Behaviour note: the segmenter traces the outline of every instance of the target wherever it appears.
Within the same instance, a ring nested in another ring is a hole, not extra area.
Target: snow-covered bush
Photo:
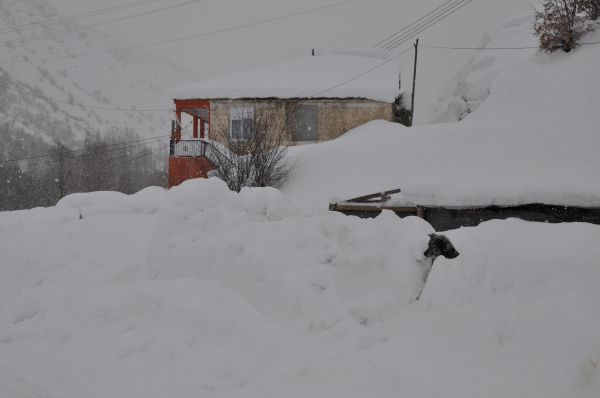
[[[239,109],[239,124],[234,130],[231,125],[217,124],[215,131],[216,140],[220,143],[211,153],[210,160],[215,166],[215,170],[210,174],[226,182],[231,190],[238,192],[245,187],[279,187],[286,181],[293,167],[286,159],[287,148],[294,126],[292,113],[287,106],[266,108],[256,107],[249,111],[243,107]],[[236,134],[231,133],[235,130]]]
[[[594,21],[599,19],[600,17],[600,0],[581,0],[583,10],[586,14],[589,19],[594,20]]]
[[[542,11],[536,12],[534,27],[535,33],[539,40],[540,48],[548,52],[553,52],[559,49],[568,52],[578,45],[579,41],[586,31],[586,18],[596,19],[598,15],[599,0],[545,0]]]

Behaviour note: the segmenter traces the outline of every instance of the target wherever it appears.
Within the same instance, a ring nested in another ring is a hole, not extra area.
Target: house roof
[[[391,103],[398,96],[399,62],[391,58],[389,52],[382,50],[345,50],[317,50],[314,56],[303,57],[276,64],[263,66],[258,68],[211,79],[180,87],[173,91],[173,99],[218,99],[267,98],[363,98]]]

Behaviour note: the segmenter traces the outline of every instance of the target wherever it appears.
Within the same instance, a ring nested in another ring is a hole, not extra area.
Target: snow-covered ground
[[[0,214],[1,265],[0,270],[0,397],[230,397],[309,396],[448,397],[597,397],[600,390],[600,323],[598,313],[600,270],[600,227],[582,224],[548,225],[513,220],[493,222],[448,233],[462,255],[453,260],[437,259],[420,301],[413,300],[422,287],[426,247],[431,227],[419,218],[401,219],[386,213],[371,221],[330,213],[308,214],[275,189],[250,189],[233,194],[217,179],[188,182],[169,192],[153,187],[132,196],[103,192],[69,196],[53,208]]]
[[[0,398],[215,397],[463,397],[597,398],[600,394],[600,246],[600,226],[576,223],[554,225],[509,219],[446,232],[461,255],[453,260],[437,258],[425,287],[422,280],[428,264],[423,255],[432,227],[419,218],[400,219],[388,212],[368,221],[325,211],[328,200],[402,187],[408,200],[452,204],[537,201],[586,205],[598,204],[597,111],[597,48],[584,47],[567,56],[520,52],[509,61],[500,55],[474,69],[486,73],[503,64],[486,82],[489,91],[464,121],[409,129],[377,121],[332,142],[297,148],[290,154],[298,160],[297,170],[282,192],[272,189],[247,189],[235,194],[217,179],[189,181],[173,189],[148,188],[132,196],[106,192],[70,195],[51,208],[0,213]],[[577,76],[577,82],[555,84],[545,91],[543,82],[560,72]],[[525,21],[502,28],[527,37]],[[467,91],[449,89],[448,104]],[[457,78],[472,87],[472,72]],[[540,99],[531,89],[542,90]]]

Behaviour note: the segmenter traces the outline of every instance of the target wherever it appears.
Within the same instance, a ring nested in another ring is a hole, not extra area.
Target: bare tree
[[[71,179],[73,174],[73,152],[64,144],[61,141],[57,140],[51,150],[51,173],[50,177],[53,181],[56,194],[55,200],[57,200],[68,194],[67,190],[72,183]]]
[[[535,33],[539,40],[540,48],[549,52],[553,52],[559,49],[569,53],[578,43],[585,32],[585,19],[583,14],[585,10],[584,4],[586,0],[545,0],[542,11],[536,12],[534,27]]]
[[[226,123],[220,122],[212,131],[213,137],[217,141],[207,155],[216,168],[212,174],[225,181],[231,190],[238,191],[247,186],[260,187],[272,186],[277,187],[282,185],[291,173],[293,166],[286,157],[288,145],[291,143],[295,126],[294,109],[295,104],[290,102],[283,104],[262,104],[251,107],[237,107],[230,110],[232,116]]]

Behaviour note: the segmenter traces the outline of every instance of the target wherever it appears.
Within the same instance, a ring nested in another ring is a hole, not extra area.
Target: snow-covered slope
[[[169,191],[152,187],[132,196],[106,192],[67,196],[56,207],[0,214],[0,398],[57,397],[269,397],[449,397],[597,397],[600,390],[600,324],[597,315],[600,248],[600,227],[581,224],[551,225],[511,221],[493,222],[449,233],[461,254],[456,260],[437,260],[420,301],[413,300],[422,286],[425,250],[431,227],[417,217],[402,220],[387,212],[375,220],[363,220],[334,213],[309,215],[273,189],[247,189],[238,194],[228,191],[224,184],[215,179],[191,181]]]
[[[568,54],[560,52],[552,54],[541,53],[534,49],[518,50],[481,50],[457,78],[439,104],[439,120],[451,120],[455,122],[405,128],[398,124],[375,122],[360,127],[331,142],[294,148],[291,152],[291,159],[298,164],[295,173],[283,190],[300,201],[323,208],[332,200],[344,199],[401,187],[406,199],[418,204],[455,206],[472,205],[512,205],[526,203],[542,203],[578,206],[600,206],[600,158],[597,153],[600,146],[600,74],[596,71],[600,61],[600,47],[596,45],[583,46]],[[528,44],[535,45],[531,32],[531,14],[514,18],[502,24],[484,39],[484,46],[497,48]],[[600,32],[585,36],[584,42],[600,41]]]
[[[132,129],[141,136],[156,136],[164,133],[168,134],[171,104],[167,93],[173,87],[193,80],[188,73],[173,64],[140,50],[106,53],[111,49],[126,46],[107,35],[83,28],[73,21],[43,26],[36,29],[11,30],[12,27],[61,18],[47,0],[5,0],[0,5],[0,27],[2,34],[0,41],[0,121],[47,141],[58,136],[67,143],[81,139],[86,131],[108,132],[126,128]],[[127,111],[134,108],[141,109],[166,109],[166,111],[145,112]],[[45,36],[61,32],[69,33],[41,40]],[[99,54],[80,57],[70,57],[74,54],[92,54]],[[99,108],[120,108],[126,111],[104,110]]]
[[[600,107],[600,78],[597,72],[597,67],[600,63],[600,48],[597,44],[581,46],[572,53],[557,52],[553,54],[546,54],[537,49],[504,49],[502,48],[537,47],[537,40],[531,35],[533,18],[530,12],[505,21],[484,37],[480,45],[484,49],[477,52],[449,86],[438,102],[435,120],[440,122],[460,120],[468,116],[469,121],[487,122],[499,120],[511,120],[516,121],[545,118],[573,120],[574,128],[588,128],[584,123],[590,119],[597,120]],[[585,35],[582,42],[600,42],[600,32]]]

